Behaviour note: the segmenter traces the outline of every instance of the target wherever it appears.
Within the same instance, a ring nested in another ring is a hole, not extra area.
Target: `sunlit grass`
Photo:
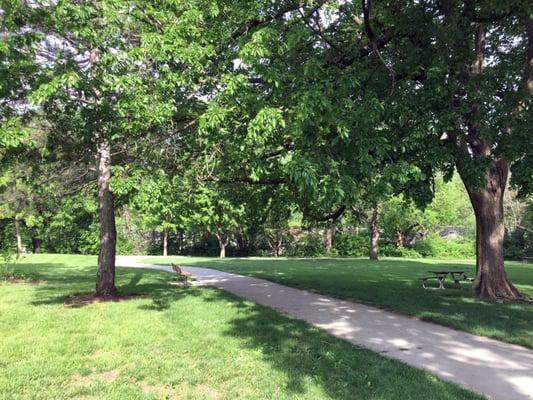
[[[0,282],[0,399],[266,399],[427,399],[430,392],[432,399],[479,399],[476,395],[443,382],[429,374],[348,344],[302,322],[287,318],[271,310],[211,288],[169,286],[175,275],[161,271],[121,268],[117,270],[117,284],[121,293],[141,293],[144,297],[126,301],[94,304],[76,308],[64,307],[65,296],[92,292],[94,288],[96,257],[43,255],[26,257],[14,269],[38,278],[39,284]]]
[[[474,276],[475,260],[414,260],[387,258],[374,262],[364,259],[345,259],[319,258],[313,259],[239,258],[231,259],[171,257],[167,258],[157,257],[144,260],[144,262],[166,263],[173,261],[186,265],[207,267],[266,279],[290,286],[393,310],[466,331],[533,348],[533,305],[529,304],[488,302],[479,300],[471,291],[469,284],[465,284],[462,289],[432,290],[423,290],[419,278],[428,275],[428,270],[437,269],[466,269],[470,277]],[[514,262],[507,262],[506,267],[508,276],[523,294],[533,297],[533,265]]]

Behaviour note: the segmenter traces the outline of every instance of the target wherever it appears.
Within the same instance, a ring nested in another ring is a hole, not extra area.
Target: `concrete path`
[[[288,287],[263,280],[205,268],[185,267],[196,278],[195,284],[210,285],[277,310],[321,328],[333,335],[391,358],[397,359],[414,367],[424,369],[445,380],[450,381],[494,399],[503,400],[522,400],[533,399],[533,351],[523,347],[509,344],[444,327],[384,310]],[[136,258],[117,257],[117,265],[171,271],[169,266],[140,264]]]

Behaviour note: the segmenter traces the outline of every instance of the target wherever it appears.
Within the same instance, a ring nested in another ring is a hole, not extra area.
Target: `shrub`
[[[366,235],[359,234],[361,235],[347,233],[344,233],[335,235],[334,244],[334,250],[336,250],[337,254],[341,256],[358,257],[367,256],[369,251],[369,237]]]
[[[423,256],[419,252],[412,248],[403,247],[397,248],[395,245],[388,243],[384,244],[381,244],[379,250],[379,255],[387,257],[397,257],[416,258],[420,258]]]
[[[475,256],[475,250],[474,241],[465,238],[457,239],[445,239],[436,234],[432,234],[424,240],[416,242],[413,248],[424,257],[447,258],[469,258]]]
[[[304,236],[292,241],[288,247],[287,245],[287,250],[286,254],[289,256],[302,257],[317,257],[324,256],[326,252],[321,236],[313,233],[309,233]]]

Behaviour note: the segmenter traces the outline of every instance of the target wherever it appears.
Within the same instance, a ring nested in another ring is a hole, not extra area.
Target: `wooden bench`
[[[171,263],[171,266],[174,272],[179,276],[184,278],[186,284],[187,282],[188,284],[188,278],[193,275],[190,272],[184,271],[180,268],[177,264]]]

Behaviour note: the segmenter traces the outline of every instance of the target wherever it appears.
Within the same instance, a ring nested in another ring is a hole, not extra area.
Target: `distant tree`
[[[245,212],[243,203],[239,203],[237,194],[230,189],[217,187],[205,184],[197,187],[189,198],[189,211],[185,220],[188,225],[201,231],[206,232],[216,237],[219,248],[219,257],[223,259],[226,255],[226,249],[231,239],[236,233],[240,225],[240,221]]]

